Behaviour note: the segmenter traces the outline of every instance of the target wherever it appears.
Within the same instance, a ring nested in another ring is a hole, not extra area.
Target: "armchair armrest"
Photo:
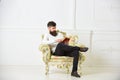
[[[79,55],[80,62],[78,63],[82,64],[85,60],[86,58],[83,53],[80,52],[80,57]]]
[[[70,38],[69,43],[70,46],[76,46],[81,47],[85,47],[85,45],[84,44],[78,43],[78,36],[76,35],[70,35],[69,38]]]
[[[43,61],[46,63],[48,63],[51,57],[51,53],[50,48],[48,44],[40,44],[39,49],[43,54]]]

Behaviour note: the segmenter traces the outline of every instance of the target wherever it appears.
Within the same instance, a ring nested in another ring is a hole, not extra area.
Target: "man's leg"
[[[73,58],[73,66],[72,70],[71,75],[76,77],[80,77],[80,76],[77,72],[78,66],[79,54],[79,50],[75,50],[71,52],[66,54],[66,56],[74,57]]]
[[[78,50],[79,52],[80,48],[79,47],[75,47],[67,45],[63,43],[59,43],[57,46],[55,51],[55,55],[63,56],[67,54],[68,53],[70,53],[74,51],[74,50]]]
[[[72,70],[71,75],[76,77],[80,77],[78,73],[77,72],[78,63],[79,55],[79,49],[80,51],[79,47],[74,47],[66,45],[62,43],[59,43],[56,48],[55,53],[55,55],[62,56],[68,56],[73,57],[73,66]]]
[[[72,72],[78,71],[77,70],[79,57],[79,51],[76,50],[71,53],[72,56],[70,57],[73,57],[73,65]],[[69,55],[69,54],[68,53],[68,55]]]

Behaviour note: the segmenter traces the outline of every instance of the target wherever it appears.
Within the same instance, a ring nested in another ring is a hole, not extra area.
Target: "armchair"
[[[68,74],[73,61],[73,57],[62,56],[58,56],[52,55],[50,50],[50,46],[46,44],[42,44],[42,42],[39,47],[39,50],[42,52],[43,56],[43,60],[46,66],[45,70],[46,68],[46,73],[45,74],[47,75],[49,71],[49,67],[50,65],[57,66],[57,68],[66,69]],[[73,46],[85,47],[83,46],[85,45],[79,44],[76,42],[78,40],[78,36],[76,35],[74,35],[66,36],[66,33],[64,32],[58,31],[62,33],[64,37],[69,37],[70,39],[68,45]],[[81,65],[84,60],[85,60],[85,55],[84,57],[83,53],[80,52],[78,66],[79,70],[81,70]],[[43,40],[44,36],[44,35],[41,36]]]

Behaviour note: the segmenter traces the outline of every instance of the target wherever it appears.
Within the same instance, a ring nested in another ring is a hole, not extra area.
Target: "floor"
[[[43,74],[45,73],[44,66],[0,66],[0,80],[120,80],[119,73],[120,73],[120,69],[118,68],[112,68],[108,67],[106,68],[100,67],[102,68],[98,67],[100,68],[96,67],[88,67],[82,68],[82,73],[81,78],[78,78],[70,76],[70,74],[67,74],[66,71],[53,67],[51,68],[50,66],[50,71],[48,75]]]

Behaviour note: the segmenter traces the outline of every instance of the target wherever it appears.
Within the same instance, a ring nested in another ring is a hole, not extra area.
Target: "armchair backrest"
[[[44,36],[44,34],[41,35],[41,40],[43,40]]]
[[[66,37],[66,32],[65,32],[58,30],[56,31],[64,35],[62,36],[65,37]]]

